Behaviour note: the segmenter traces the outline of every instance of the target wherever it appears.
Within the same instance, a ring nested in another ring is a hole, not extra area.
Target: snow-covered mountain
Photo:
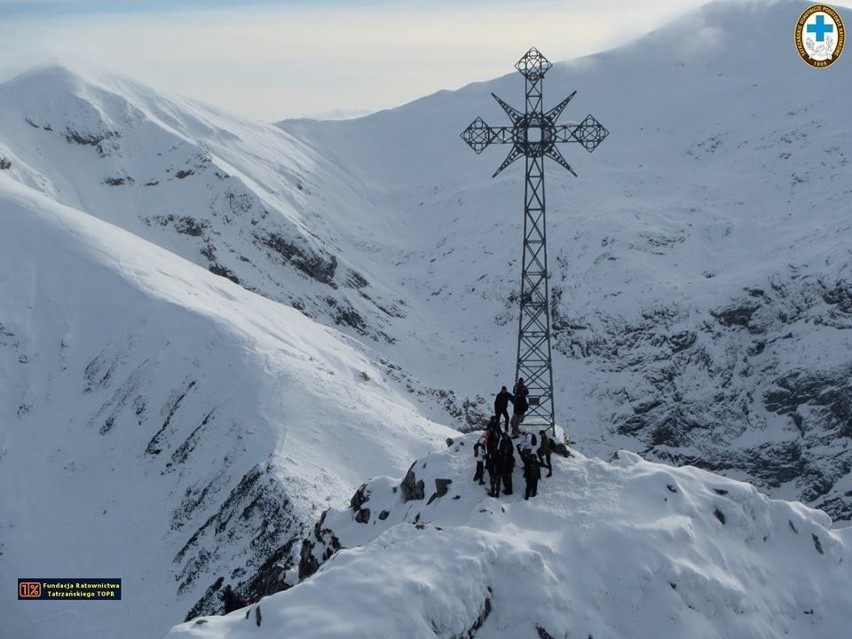
[[[353,121],[256,123],[107,74],[95,76],[52,67],[36,69],[0,86],[0,352],[2,356],[0,479],[14,488],[3,503],[0,561],[4,574],[103,572],[124,577],[138,595],[113,608],[15,606],[10,617],[32,637],[55,635],[70,619],[89,634],[122,618],[138,637],[155,635],[188,614],[214,611],[217,585],[229,580],[253,596],[278,590],[316,516],[372,475],[397,474],[448,434],[437,422],[469,428],[490,410],[490,397],[513,374],[522,213],[522,170],[515,166],[491,180],[503,150],[474,155],[457,136],[479,114],[495,126],[506,122],[490,91],[521,107],[523,79],[515,73]],[[553,66],[545,80],[545,107],[578,89],[563,118],[579,120],[591,111],[612,133],[593,155],[566,150],[579,180],[558,169],[546,174],[554,318],[557,418],[586,454],[606,458],[621,448],[675,464],[690,463],[750,482],[776,498],[801,499],[843,521],[852,518],[852,389],[849,384],[852,301],[849,262],[852,126],[846,113],[852,85],[844,60],[824,71],[803,65],[789,39],[803,3],[714,3],[617,50]],[[22,478],[34,460],[45,473],[36,481]]]
[[[11,637],[158,636],[192,609],[209,612],[218,608],[217,592],[224,578],[258,594],[278,590],[293,547],[323,509],[336,502],[367,475],[404,469],[412,455],[431,449],[452,431],[424,419],[384,378],[378,354],[287,307],[251,293],[125,231],[61,204],[0,175],[0,261],[3,432],[0,444],[0,477],[4,486],[3,515],[0,519],[0,565],[5,576],[110,576],[124,579],[125,600],[82,609],[79,602],[3,602],[3,633]]]
[[[676,464],[692,463],[752,482],[779,497],[801,498],[841,519],[851,519],[852,419],[852,280],[850,274],[852,167],[852,124],[845,104],[852,95],[848,61],[820,73],[802,63],[790,41],[791,29],[805,5],[798,2],[713,3],[623,48],[553,66],[544,80],[545,109],[578,88],[563,117],[580,121],[589,111],[612,132],[591,157],[577,147],[567,149],[579,180],[554,166],[547,176],[548,232],[556,354],[554,364],[557,419],[588,452],[606,457],[621,447]],[[492,181],[489,176],[504,158],[505,147],[474,156],[457,138],[477,114],[495,126],[508,121],[489,93],[522,107],[523,77],[514,72],[501,79],[431,96],[406,107],[349,123],[284,122],[282,129],[331,153],[335,164],[360,168],[360,176],[413,231],[417,241],[405,255],[386,251],[407,290],[428,301],[430,317],[453,342],[450,353],[472,366],[443,371],[455,390],[471,398],[508,383],[513,364],[522,216],[522,168],[512,166]]]
[[[624,450],[610,463],[585,457],[553,458],[554,475],[539,482],[539,495],[525,502],[517,485],[512,497],[488,498],[483,487],[473,482],[475,435],[466,435],[447,448],[415,461],[404,480],[380,477],[359,488],[349,508],[334,508],[324,515],[309,538],[317,561],[333,553],[314,575],[293,588],[223,617],[200,618],[175,628],[166,639],[247,639],[393,637],[585,638],[663,637],[679,639],[804,637],[830,639],[848,635],[852,550],[852,527],[832,531],[828,516],[797,503],[771,500],[751,486],[690,467],[676,468],[647,462]]]

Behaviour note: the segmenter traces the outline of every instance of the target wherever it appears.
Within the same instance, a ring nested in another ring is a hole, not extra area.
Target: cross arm
[[[513,143],[512,135],[513,127],[490,127],[481,117],[477,117],[461,134],[460,136],[478,155],[489,145],[493,143]]]
[[[557,126],[556,129],[555,142],[576,142],[581,144],[587,151],[592,152],[609,134],[608,130],[604,127],[592,116],[588,115],[583,121],[578,124],[569,124]]]

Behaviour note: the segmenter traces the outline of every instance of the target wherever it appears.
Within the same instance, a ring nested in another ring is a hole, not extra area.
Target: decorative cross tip
[[[556,106],[545,113],[542,108],[541,87],[537,84],[552,65],[534,46],[517,62],[516,67],[527,79],[526,112],[519,111],[494,94],[492,95],[512,121],[512,126],[491,127],[479,116],[459,135],[478,155],[491,144],[512,144],[509,154],[494,174],[495,176],[521,157],[536,158],[548,157],[576,176],[577,174],[557,149],[557,144],[575,142],[580,144],[591,153],[610,133],[590,114],[580,124],[568,124],[560,125],[556,123],[563,110],[575,95],[575,91]]]
[[[492,138],[492,132],[489,126],[481,117],[477,117],[459,136],[479,155],[490,143]]]
[[[608,130],[601,125],[592,115],[587,115],[587,117],[578,125],[571,130],[571,136],[585,148],[588,152],[592,152],[609,134]]]
[[[515,68],[530,81],[534,83],[542,79],[545,74],[553,65],[533,46],[516,64]]]

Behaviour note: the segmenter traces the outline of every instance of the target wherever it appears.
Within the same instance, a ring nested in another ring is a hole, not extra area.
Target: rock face
[[[597,319],[597,329],[585,330],[575,321],[572,328],[558,331],[558,349],[587,361],[595,358],[598,370],[634,380],[629,388],[597,386],[597,395],[622,404],[615,417],[614,433],[637,439],[643,455],[677,465],[690,464],[722,473],[741,473],[768,492],[790,485],[802,499],[841,520],[852,519],[852,503],[845,487],[852,467],[852,371],[843,344],[852,343],[852,323],[847,294],[851,284],[845,279],[828,284],[814,278],[797,278],[786,281],[775,280],[769,288],[748,290],[737,303],[709,310],[706,316],[673,306],[655,313],[644,315],[638,323],[626,325],[613,319]]]

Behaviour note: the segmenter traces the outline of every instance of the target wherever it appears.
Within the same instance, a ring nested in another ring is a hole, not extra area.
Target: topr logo
[[[838,59],[844,47],[845,41],[845,29],[841,18],[835,10],[826,5],[813,5],[804,11],[799,18],[794,33],[794,40],[800,57],[809,65],[819,68],[828,67]]]

